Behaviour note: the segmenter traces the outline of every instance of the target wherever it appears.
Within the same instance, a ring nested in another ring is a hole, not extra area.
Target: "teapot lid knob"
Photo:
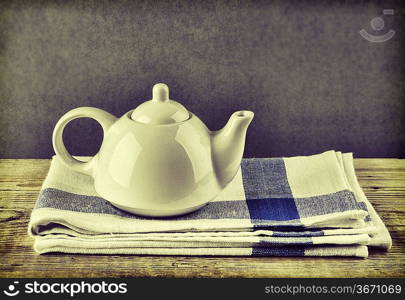
[[[153,96],[152,101],[164,102],[169,101],[169,89],[167,85],[163,83],[158,83],[154,85],[152,91]]]
[[[173,100],[169,99],[169,89],[167,85],[163,83],[158,83],[153,86],[152,93],[152,99],[141,104],[137,108],[132,111],[131,115],[131,119],[140,123],[156,125],[172,124],[182,122],[188,120],[191,116],[187,109],[179,103]]]

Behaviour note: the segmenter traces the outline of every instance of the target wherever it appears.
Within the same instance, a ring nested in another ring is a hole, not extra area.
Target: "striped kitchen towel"
[[[350,256],[367,257],[369,245],[389,249],[391,245],[391,238],[386,228],[359,186],[354,171],[352,154],[329,151],[317,155],[285,158],[260,158],[244,159],[236,177],[217,198],[198,211],[183,216],[164,219],[139,217],[116,208],[95,193],[92,177],[67,169],[55,156],[52,160],[51,166],[31,215],[28,232],[34,239],[34,249],[39,253],[55,252],[99,254],[193,255],[282,256]]]

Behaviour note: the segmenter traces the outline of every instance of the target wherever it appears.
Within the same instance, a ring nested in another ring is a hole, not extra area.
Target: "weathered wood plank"
[[[185,277],[349,277],[405,277],[405,233],[405,160],[395,159],[355,159],[355,165],[360,184],[386,224],[393,238],[393,248],[388,252],[372,250],[368,259],[343,258],[295,258],[217,257],[135,256],[76,255],[52,254],[39,256],[32,251],[32,240],[27,234],[27,226],[31,211],[49,167],[50,160],[17,160],[9,159],[0,161],[0,277],[114,277],[118,276]]]

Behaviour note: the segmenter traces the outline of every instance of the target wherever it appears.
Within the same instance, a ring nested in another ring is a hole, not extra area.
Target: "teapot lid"
[[[190,114],[186,108],[178,102],[169,99],[169,89],[167,85],[162,83],[158,83],[153,86],[152,94],[153,94],[152,100],[147,101],[138,106],[131,114],[131,119],[141,123],[154,125],[171,124],[181,122],[186,120],[190,118]]]

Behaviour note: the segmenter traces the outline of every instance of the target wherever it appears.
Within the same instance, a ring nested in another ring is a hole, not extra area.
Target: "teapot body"
[[[153,98],[141,104],[118,119],[113,115],[103,110],[92,107],[79,107],[68,112],[61,117],[54,128],[52,140],[55,153],[66,166],[76,171],[93,177],[95,189],[100,196],[122,210],[140,215],[157,217],[181,215],[198,209],[215,198],[232,180],[239,170],[245,143],[246,131],[255,114],[250,111],[238,111],[232,114],[227,123],[222,129],[214,132],[209,131],[202,121],[179,103],[170,99],[168,86],[159,82],[152,89]],[[63,131],[68,122],[78,118],[91,118],[97,121],[103,129],[104,137],[99,152],[88,161],[83,162],[70,155],[63,142]]]
[[[98,194],[123,210],[146,216],[171,216],[183,214],[197,209],[213,199],[223,189],[217,179],[211,153],[211,133],[198,117],[192,114],[187,121],[172,124],[160,125],[147,125],[134,121],[130,118],[132,111],[130,111],[115,122],[105,134],[104,141],[97,156],[95,165],[92,173],[95,183],[95,188]]]

